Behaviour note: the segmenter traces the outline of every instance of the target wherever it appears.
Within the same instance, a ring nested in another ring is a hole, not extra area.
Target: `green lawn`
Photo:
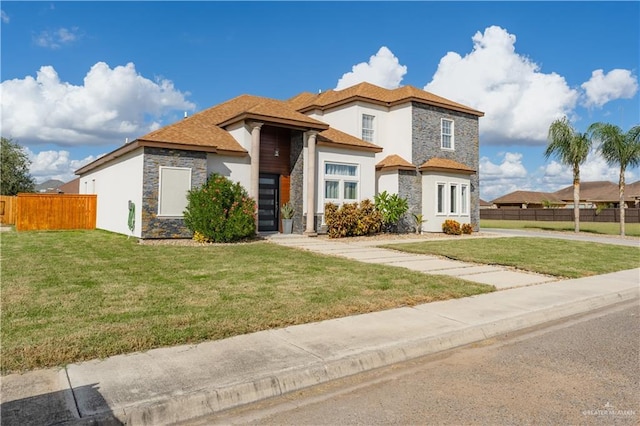
[[[530,228],[557,231],[569,231],[574,232],[574,222],[532,221],[504,220],[490,220],[484,219],[480,221],[480,228],[526,229]],[[620,225],[616,223],[590,222],[580,222],[580,228],[581,232],[612,235],[620,235]],[[625,223],[625,234],[628,236],[640,237],[640,223]]]
[[[139,245],[136,239],[100,231],[51,232],[4,232],[0,235],[1,263],[1,358],[3,374],[165,346],[219,339],[255,331],[452,298],[462,297],[492,291],[493,287],[442,276],[432,276],[404,269],[367,264],[283,247],[267,242],[228,245],[189,246]]]
[[[574,278],[601,274],[640,267],[640,248],[555,239],[518,237],[464,239],[465,237],[453,240],[420,242],[387,245],[383,247],[414,253],[439,255],[462,261],[510,266],[525,270],[563,277]]]

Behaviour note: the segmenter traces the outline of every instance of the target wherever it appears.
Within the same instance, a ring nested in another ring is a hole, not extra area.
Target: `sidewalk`
[[[106,424],[158,425],[183,421],[357,373],[411,359],[625,301],[637,300],[639,296],[640,268],[587,278],[546,282],[535,285],[512,278],[503,279],[509,270],[487,271],[473,265],[440,263],[445,261],[424,256],[410,259],[397,252],[369,247],[364,243],[344,243],[311,238],[285,237],[276,242],[372,262],[381,262],[431,272],[462,273],[463,278],[495,275],[495,282],[503,282],[505,290],[461,299],[443,301],[255,333],[212,342],[159,349],[69,365],[65,368],[34,371],[23,375],[2,376],[2,425],[33,425],[71,423],[89,424],[95,418]]]

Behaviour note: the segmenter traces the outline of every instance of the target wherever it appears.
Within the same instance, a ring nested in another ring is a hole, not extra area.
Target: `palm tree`
[[[634,126],[625,134],[620,127],[611,124],[598,122],[591,125],[588,129],[593,138],[600,141],[600,152],[609,165],[614,165],[618,164],[620,168],[619,179],[619,197],[620,219],[620,235],[625,236],[625,204],[624,200],[625,178],[625,172],[627,167],[632,167],[640,165],[640,125]]]
[[[579,220],[580,216],[579,205],[580,198],[579,194],[580,186],[580,165],[586,161],[591,145],[591,140],[587,133],[580,133],[574,130],[566,117],[554,121],[550,126],[548,133],[548,145],[544,154],[546,159],[554,155],[561,163],[572,167],[573,171],[574,203],[574,216],[575,232],[579,233]]]

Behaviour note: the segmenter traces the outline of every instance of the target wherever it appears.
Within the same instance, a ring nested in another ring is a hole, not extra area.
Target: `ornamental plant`
[[[450,219],[444,221],[442,225],[442,229],[445,234],[452,235],[461,235],[462,231],[460,223],[454,220]]]
[[[255,201],[248,196],[247,192],[239,183],[235,183],[223,176],[213,173],[202,187],[189,191],[187,196],[188,204],[184,213],[184,221],[186,226],[200,242],[233,242],[255,235]]]
[[[473,232],[473,228],[471,224],[470,224],[467,223],[462,225],[461,230],[462,234],[471,235]]]
[[[358,203],[346,203],[339,207],[335,204],[329,203],[325,204],[325,222],[328,228],[328,234],[330,238],[338,238],[356,236],[370,235],[380,231],[382,224],[382,215],[375,207],[371,200],[366,199]]]
[[[408,203],[407,199],[401,197],[397,194],[393,194],[389,195],[386,190],[374,196],[375,204],[375,208],[382,214],[383,224],[383,230],[386,232],[398,232],[398,225],[400,220],[408,210]]]

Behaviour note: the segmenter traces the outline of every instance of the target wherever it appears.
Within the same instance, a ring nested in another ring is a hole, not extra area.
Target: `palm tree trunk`
[[[578,168],[574,168],[573,174],[574,174],[573,178],[574,196],[574,220],[575,232],[578,233],[580,232],[580,224],[579,226],[580,218],[580,210],[579,205],[580,201],[579,190],[580,184],[579,165]]]
[[[625,168],[621,166],[620,170],[619,185],[619,197],[620,219],[620,235],[625,237],[625,204],[624,200],[625,178],[624,174],[625,172]]]

